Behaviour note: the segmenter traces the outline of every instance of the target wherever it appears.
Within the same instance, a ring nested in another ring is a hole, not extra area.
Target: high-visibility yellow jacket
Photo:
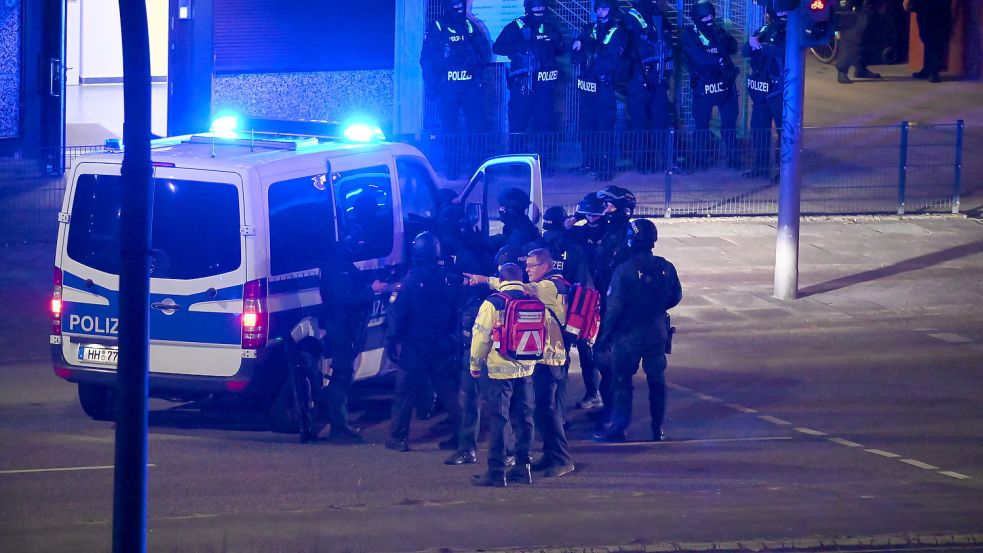
[[[480,373],[483,367],[487,367],[488,377],[492,379],[511,379],[531,376],[537,361],[518,361],[503,357],[493,346],[492,331],[503,315],[490,301],[485,300],[480,306],[472,331],[472,337],[470,359],[470,369],[472,373]],[[500,282],[497,278],[498,284],[497,290],[523,290],[522,282],[510,281]]]
[[[552,366],[563,366],[567,360],[567,352],[563,334],[563,323],[566,317],[565,295],[558,290],[556,283],[551,280],[545,279],[536,282],[521,284],[527,294],[535,295],[544,305],[547,309],[546,326],[546,340],[543,359],[537,363]],[[493,277],[489,279],[489,286],[493,289],[498,291],[504,285],[500,279]],[[512,284],[510,281],[504,284]]]

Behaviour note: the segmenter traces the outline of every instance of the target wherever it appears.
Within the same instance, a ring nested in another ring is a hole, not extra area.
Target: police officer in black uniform
[[[629,118],[629,129],[636,134],[633,146],[636,170],[650,172],[661,167],[661,162],[666,145],[667,131],[671,124],[671,110],[668,98],[670,79],[673,69],[673,54],[672,25],[655,0],[637,0],[623,19],[623,25],[630,38],[630,73],[627,91],[627,106]]]
[[[563,55],[564,47],[560,30],[546,18],[549,0],[524,0],[525,15],[507,24],[494,42],[493,52],[498,55],[508,57],[510,61],[508,74],[509,102],[508,108],[509,132],[514,135],[524,133],[547,133],[555,131],[554,112],[554,98],[559,76],[558,56]],[[539,138],[534,148],[544,155],[548,153],[544,148],[543,136]],[[525,149],[529,145],[522,142],[513,145],[514,150]]]
[[[750,37],[742,50],[743,56],[748,58],[752,73],[747,79],[747,89],[753,103],[751,119],[752,143],[754,152],[752,169],[742,175],[747,178],[767,177],[769,173],[769,161],[771,157],[771,146],[772,124],[781,133],[783,101],[783,83],[785,51],[785,36],[788,11],[776,12],[773,7],[773,3],[769,2],[766,16],[768,20],[765,25]]]
[[[614,382],[614,404],[609,428],[595,435],[595,440],[607,442],[622,442],[627,440],[626,431],[631,419],[632,401],[632,378],[641,363],[648,381],[652,436],[655,441],[663,440],[662,426],[665,414],[666,390],[664,374],[667,364],[666,356],[670,335],[667,311],[679,303],[682,295],[681,287],[674,265],[662,257],[654,256],[651,251],[658,237],[655,224],[645,218],[631,221],[628,244],[631,251],[630,259],[617,267],[612,278],[597,348],[609,350],[613,362]]]
[[[490,253],[496,253],[503,247],[507,245],[519,248],[524,255],[532,248],[526,247],[540,238],[539,230],[526,213],[531,203],[528,193],[518,188],[511,187],[502,191],[496,198],[499,206],[498,216],[503,225],[502,233],[489,238]],[[502,265],[498,263],[496,267]]]
[[[414,240],[412,246],[413,267],[402,280],[398,290],[391,294],[387,320],[387,352],[399,366],[389,439],[384,443],[387,450],[408,451],[409,422],[412,409],[430,377],[433,381],[438,397],[447,410],[452,427],[456,433],[460,426],[460,410],[457,380],[459,368],[454,359],[457,348],[458,313],[461,303],[463,282],[460,276],[451,275],[440,263],[440,243],[432,232],[422,232]]]
[[[708,0],[702,0],[692,5],[690,12],[692,23],[683,28],[681,42],[682,53],[689,73],[693,99],[692,111],[696,133],[694,149],[694,167],[703,168],[707,165],[710,146],[709,124],[713,108],[717,107],[719,113],[721,134],[727,153],[729,166],[740,170],[740,161],[735,148],[735,131],[738,114],[738,101],[735,80],[739,73],[731,58],[739,49],[735,39],[715,22],[715,6]]]
[[[364,343],[366,326],[375,294],[384,291],[387,285],[377,280],[370,285],[354,263],[354,250],[356,246],[353,238],[349,236],[331,246],[320,268],[320,293],[322,305],[319,321],[326,334],[324,339],[326,352],[331,358],[331,377],[325,393],[327,404],[327,417],[331,427],[328,439],[337,442],[357,443],[362,441],[357,429],[350,426],[348,420],[348,394],[353,380],[355,360]]]
[[[575,237],[572,229],[567,228],[567,221],[570,220],[562,206],[552,206],[545,211],[543,217],[543,225],[544,231],[542,243],[550,252],[552,258],[553,268],[561,273],[564,279],[571,283],[581,283],[586,284],[591,282],[586,256],[583,246]]]
[[[490,55],[488,40],[481,28],[468,17],[466,0],[446,0],[444,16],[431,23],[426,32],[420,59],[426,92],[436,98],[443,134],[455,134],[459,132],[459,116],[463,110],[468,133],[482,133],[485,129],[481,91],[482,68],[488,62]]]
[[[913,79],[926,80],[932,83],[941,82],[940,72],[945,67],[945,52],[952,29],[952,13],[950,0],[904,0],[903,5],[905,9],[915,13],[918,26],[919,37],[924,46],[923,65],[922,69],[912,74]]]
[[[596,21],[585,26],[577,38],[573,41],[572,48],[578,67],[577,87],[579,92],[580,112],[579,128],[585,157],[584,170],[593,170],[598,180],[609,180],[614,177],[615,159],[613,132],[616,115],[616,102],[615,89],[627,43],[627,37],[619,22],[618,0],[595,0],[594,6]]]
[[[583,220],[582,224],[575,225],[570,231],[570,235],[581,247],[584,251],[588,276],[593,283],[593,276],[596,272],[596,261],[595,254],[604,233],[604,206],[594,191],[585,195],[583,199],[577,204],[576,217]],[[599,373],[596,366],[591,345],[585,340],[580,340],[575,343],[578,350],[580,366],[585,390],[583,398],[574,405],[576,409],[591,409],[603,407],[603,403],[599,390]]]

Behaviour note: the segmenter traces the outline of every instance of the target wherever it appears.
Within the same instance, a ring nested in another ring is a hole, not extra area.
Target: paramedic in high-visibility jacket
[[[470,373],[472,377],[484,379],[484,387],[490,420],[488,470],[484,474],[472,476],[471,483],[476,486],[506,487],[509,481],[514,482],[531,483],[530,451],[533,434],[533,416],[534,400],[531,380],[536,360],[514,360],[502,356],[494,347],[492,334],[497,322],[502,318],[504,308],[495,304],[496,296],[492,295],[481,303],[472,331],[472,340],[470,358]],[[524,292],[522,281],[524,271],[517,265],[509,262],[500,268],[500,292]],[[506,428],[510,423],[516,438],[515,448],[516,464],[506,476],[506,449],[505,438]]]

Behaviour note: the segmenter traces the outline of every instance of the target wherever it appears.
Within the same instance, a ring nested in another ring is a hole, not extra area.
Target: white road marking
[[[825,436],[828,434],[814,429],[802,427],[797,427],[793,429],[801,433],[816,436]]]
[[[727,403],[725,406],[743,413],[750,414],[754,414],[758,412],[757,410],[740,405],[739,404]]]
[[[29,474],[38,473],[61,472],[81,471],[104,470],[110,470],[116,468],[112,465],[106,466],[96,466],[74,467],[47,468],[37,469],[0,470],[0,475],[7,474]],[[156,466],[153,464],[148,464],[148,468]]]
[[[707,401],[716,402],[721,402],[722,400],[714,396],[698,392],[694,394],[699,398]]]
[[[667,383],[667,387],[679,391],[683,391],[687,392],[692,391],[691,389],[681,385],[673,383]]]
[[[782,419],[768,415],[758,415],[759,419],[778,425],[790,426],[791,423]]]
[[[835,437],[833,438],[828,438],[829,441],[843,445],[849,447],[863,447],[863,445],[859,443],[854,442],[844,439]]]
[[[591,443],[590,445],[609,447],[617,447],[647,445],[657,446],[711,443],[740,442],[773,441],[781,441],[792,440],[793,438],[789,436],[777,436],[773,437],[759,437],[737,438],[704,439],[682,440],[668,440],[659,442],[645,441],[644,440],[623,442],[601,443]]]
[[[900,455],[887,451],[879,449],[872,448],[870,449],[865,449],[866,452],[888,458],[897,458],[901,457]]]
[[[970,476],[955,472],[951,471],[939,471],[939,475],[940,474],[953,478],[962,480],[967,479],[971,479]]]
[[[939,467],[913,459],[901,459],[900,461],[907,464],[920,468],[928,470],[937,470]]]
[[[931,333],[927,335],[934,338],[939,340],[951,343],[969,343],[975,341],[971,339],[961,335],[953,333]]]

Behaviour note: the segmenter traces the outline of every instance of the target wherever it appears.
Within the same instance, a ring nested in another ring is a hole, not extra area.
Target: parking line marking
[[[958,334],[952,333],[931,333],[927,335],[929,336],[945,342],[954,343],[966,343],[973,342],[973,340],[964,336]]]
[[[901,459],[900,461],[907,464],[920,468],[928,470],[937,470],[939,467],[913,459]]]
[[[69,467],[34,469],[1,470],[0,471],[0,475],[7,474],[29,474],[38,473],[61,472],[82,471],[103,470],[114,469],[114,465],[110,465],[106,466]],[[155,467],[155,464],[148,464],[147,467]]]
[[[714,396],[698,392],[694,394],[699,398],[707,401],[716,402],[721,402],[722,400]]]
[[[863,445],[859,443],[854,442],[841,438],[833,437],[835,438],[828,438],[829,441],[843,445],[849,447],[863,447]]]
[[[940,474],[953,478],[963,480],[972,478],[970,476],[955,472],[951,471],[939,471],[939,475]]]
[[[797,427],[793,429],[801,433],[816,436],[825,436],[828,434],[814,429],[802,427]]]
[[[888,458],[897,458],[901,457],[900,455],[887,451],[879,449],[873,448],[865,449],[866,452]]]
[[[782,419],[768,415],[758,415],[758,418],[765,421],[770,422],[777,425],[790,426],[791,423]]]
[[[746,414],[754,414],[758,412],[757,410],[740,405],[739,404],[727,403],[725,406]]]

